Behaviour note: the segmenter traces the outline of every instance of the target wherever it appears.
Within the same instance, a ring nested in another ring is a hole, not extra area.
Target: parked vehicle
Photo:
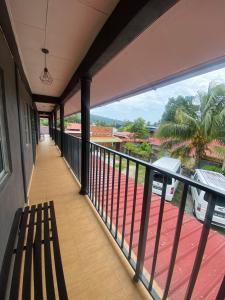
[[[153,163],[154,166],[162,168],[171,172],[173,172],[179,174],[181,173],[181,161],[178,159],[176,159],[168,157],[163,157]],[[173,197],[174,194],[178,184],[177,180],[171,177],[167,177],[167,186],[166,191],[165,200],[170,201],[172,201]],[[155,172],[153,182],[153,187],[152,192],[156,194],[160,195],[162,194],[163,180],[163,175],[157,172]]]
[[[217,172],[199,169],[196,169],[193,178],[195,180],[220,190],[225,193],[225,178],[221,173],[217,173]],[[204,221],[208,203],[207,202],[207,193],[199,189],[192,187],[191,186],[191,190],[193,202],[193,212],[197,219]],[[213,216],[212,223],[213,223],[218,226],[225,228],[225,198],[219,197],[216,200],[216,204]]]

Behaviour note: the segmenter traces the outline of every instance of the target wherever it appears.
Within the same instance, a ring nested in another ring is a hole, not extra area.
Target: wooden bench
[[[0,300],[7,299],[16,300],[22,297],[22,299],[35,299],[39,300],[44,299],[68,299],[63,271],[56,222],[54,206],[53,201],[27,207],[20,209],[16,212],[9,237],[2,265],[0,276]]]

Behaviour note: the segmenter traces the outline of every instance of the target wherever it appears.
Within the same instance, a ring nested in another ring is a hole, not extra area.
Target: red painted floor
[[[185,293],[189,279],[196,253],[202,228],[202,224],[193,217],[186,214],[184,216],[178,251],[173,275],[169,293],[169,299],[179,300],[184,298]],[[216,296],[223,277],[225,273],[225,237],[215,231],[211,230],[208,240],[199,275],[195,287],[192,298],[197,300],[201,299],[214,300]],[[176,226],[178,212],[178,208],[169,203],[165,203],[158,256],[155,275],[155,280],[163,291],[165,285]],[[108,195],[108,215],[110,216],[112,211],[112,219],[114,224],[116,224],[117,201],[119,197],[119,205],[118,229],[121,234],[122,232],[124,217],[125,179],[125,175],[121,175],[119,196],[118,195],[118,173],[115,172],[114,188],[112,190],[112,170],[110,167],[110,175]],[[157,226],[160,201],[160,197],[152,193],[152,201],[150,210],[149,227],[144,266],[149,273],[151,271],[153,251],[154,249]],[[143,185],[138,184],[134,226],[133,245],[132,249],[136,255],[137,253],[142,205],[143,197]],[[133,208],[134,180],[128,179],[128,191],[126,215],[125,226],[125,240],[129,245],[130,237],[132,212]],[[101,199],[100,206],[102,206],[102,199],[105,212],[106,210],[107,182],[105,179],[104,197],[103,201],[103,178],[101,178],[100,189],[99,193],[99,181],[97,187],[98,199]]]

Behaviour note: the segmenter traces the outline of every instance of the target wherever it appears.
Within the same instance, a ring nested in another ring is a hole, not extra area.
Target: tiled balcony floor
[[[36,165],[34,171],[29,194],[29,204],[34,204],[51,200],[54,200],[63,265],[69,299],[84,300],[108,300],[112,299],[119,300],[128,300],[151,299],[147,292],[140,283],[136,284],[132,282],[133,272],[117,248],[108,232],[106,230],[86,197],[79,195],[79,186],[70,172],[65,162],[60,156],[53,142],[47,137],[44,141],[39,142]]]

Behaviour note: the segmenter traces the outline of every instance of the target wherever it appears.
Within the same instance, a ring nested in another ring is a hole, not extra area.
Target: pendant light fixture
[[[53,81],[53,79],[51,75],[48,70],[46,62],[46,56],[49,52],[49,50],[45,48],[42,48],[41,50],[44,54],[44,68],[41,74],[40,79],[43,84],[51,85]]]
[[[48,0],[47,1],[46,13],[45,22],[45,31],[44,46],[41,50],[44,55],[44,68],[40,76],[40,79],[43,84],[50,85],[53,83],[53,79],[49,71],[48,72],[47,63],[47,54],[49,54],[49,50],[46,47],[46,31],[47,27],[48,9]]]

